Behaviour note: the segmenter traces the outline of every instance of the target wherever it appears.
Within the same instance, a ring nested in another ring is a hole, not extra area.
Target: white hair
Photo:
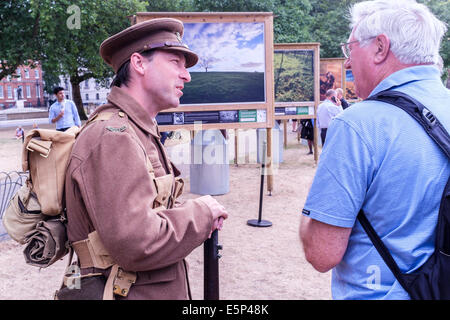
[[[440,63],[440,59],[439,50],[442,39],[447,29],[446,24],[436,18],[425,5],[420,4],[413,0],[376,0],[356,3],[350,10],[351,18],[351,26],[354,38],[360,41],[361,46],[367,45],[369,41],[378,35],[384,34],[389,38],[391,47],[390,49],[399,61],[405,64],[416,64],[431,63],[437,65]]]

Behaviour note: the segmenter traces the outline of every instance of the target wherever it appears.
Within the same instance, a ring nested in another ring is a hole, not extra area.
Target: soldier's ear
[[[136,72],[140,75],[144,75],[145,71],[145,69],[144,62],[148,60],[140,54],[138,53],[133,53],[130,58],[130,69],[134,70]]]

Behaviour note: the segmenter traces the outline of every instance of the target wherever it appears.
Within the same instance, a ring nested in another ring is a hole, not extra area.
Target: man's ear
[[[131,69],[135,70],[138,74],[143,75],[144,73],[144,64],[145,58],[141,55],[140,54],[135,52],[135,53],[132,54],[130,58],[130,69]]]
[[[386,34],[381,34],[376,37],[375,40],[376,47],[376,51],[374,59],[375,64],[378,64],[384,62],[387,58],[389,54],[390,48],[390,41]]]

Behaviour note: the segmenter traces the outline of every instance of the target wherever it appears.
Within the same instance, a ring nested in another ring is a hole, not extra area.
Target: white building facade
[[[107,96],[110,91],[110,87],[106,88],[97,83],[95,79],[91,78],[80,83],[80,92],[83,103],[83,105],[89,114],[92,110],[91,109],[106,103],[107,101]],[[71,86],[69,76],[60,76],[60,86],[66,89],[66,99],[73,100],[72,86]],[[108,85],[110,84],[112,80],[108,80]],[[53,94],[53,99],[57,99],[56,98]]]

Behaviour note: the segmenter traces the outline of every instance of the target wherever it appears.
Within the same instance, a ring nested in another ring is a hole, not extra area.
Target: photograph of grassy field
[[[297,102],[314,101],[314,50],[275,50],[274,55],[274,79],[275,101],[278,102]]]
[[[206,102],[215,103],[253,102],[258,101],[264,101],[265,97],[264,92],[264,73],[260,72],[191,72],[192,82],[185,85],[184,94],[180,100],[181,104],[201,104]]]
[[[185,35],[183,40],[199,57],[199,62],[193,67],[189,69],[191,76],[191,82],[185,84],[184,93],[180,101],[181,105],[192,104],[213,104],[259,102],[265,102],[265,56],[264,33],[264,23],[258,22],[238,22],[212,23],[185,23]]]

